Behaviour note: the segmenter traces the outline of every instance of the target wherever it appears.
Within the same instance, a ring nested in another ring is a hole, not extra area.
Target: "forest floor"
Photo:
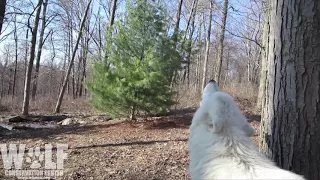
[[[61,144],[68,144],[68,156],[64,163],[63,176],[55,179],[75,179],[73,180],[88,179],[96,180],[105,179],[125,179],[129,180],[144,179],[165,179],[169,180],[182,179],[190,179],[188,172],[189,161],[187,143],[190,123],[195,109],[191,108],[185,108],[171,115],[159,117],[151,117],[139,118],[139,122],[131,123],[124,120],[114,120],[108,121],[104,115],[68,115],[56,117],[56,119],[69,119],[69,124],[61,125],[57,123],[49,127],[44,128],[38,127],[37,128],[31,127],[15,128],[11,130],[0,129],[0,144],[26,144],[27,148],[42,147],[50,142],[52,145]],[[251,121],[252,126],[258,131],[260,119],[260,116],[251,111],[253,107],[251,103],[245,100],[237,100],[246,117]],[[15,179],[5,176],[1,159],[0,166],[0,179]],[[5,122],[8,116],[2,114],[1,120]],[[257,143],[257,135],[252,139]],[[51,120],[55,120],[54,116],[50,116]],[[70,123],[70,122],[79,122],[81,123]]]

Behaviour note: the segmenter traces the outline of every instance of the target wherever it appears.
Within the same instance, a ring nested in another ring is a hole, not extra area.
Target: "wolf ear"
[[[219,134],[221,132],[223,125],[221,122],[213,122],[212,132],[216,134]]]
[[[205,112],[207,111],[203,110],[205,109],[200,107],[195,113],[193,117],[192,122],[197,122],[205,120],[208,118],[208,113]]]
[[[210,131],[216,134],[218,134],[222,131],[223,125],[223,120],[221,120],[221,119],[210,112],[209,111],[209,116],[212,123],[212,127],[210,127]]]
[[[246,134],[247,135],[250,137],[255,135],[256,134],[254,128],[249,124],[245,124],[247,125],[244,125],[242,129],[243,129],[243,130]]]

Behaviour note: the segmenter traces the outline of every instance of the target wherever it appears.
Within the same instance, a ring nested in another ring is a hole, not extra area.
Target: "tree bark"
[[[226,0],[224,1],[223,16],[221,30],[220,38],[219,39],[218,51],[217,60],[218,58],[217,70],[216,74],[215,79],[218,85],[219,85],[220,81],[222,65],[223,56],[224,46],[224,40],[225,36],[226,24],[228,13],[228,0]]]
[[[206,84],[207,67],[209,55],[210,45],[211,31],[211,27],[213,12],[213,3],[214,2],[210,1],[210,8],[209,23],[207,32],[206,43],[206,49],[205,58],[203,66],[203,70],[202,83],[201,88],[203,93],[203,90]]]
[[[132,105],[131,109],[130,118],[129,116],[130,121],[132,121],[136,120],[136,106],[134,105]]]
[[[80,84],[79,97],[82,97],[83,90],[85,89],[84,86],[86,75],[86,70],[87,60],[88,54],[89,42],[90,39],[88,34],[87,33],[84,39],[84,42],[82,58],[83,58],[82,61],[82,73],[80,81]],[[87,27],[87,32],[89,31],[89,27]]]
[[[65,77],[64,82],[59,95],[57,103],[55,109],[55,113],[59,113],[63,98],[64,94],[65,91],[67,86],[68,80],[68,78],[70,74],[75,57],[78,47],[81,37],[83,28],[84,28],[85,23],[87,15],[88,15],[89,8],[92,1],[93,0],[89,0],[89,1],[86,8],[85,13],[83,16],[81,20],[80,28],[77,39],[75,46],[73,50],[71,61],[70,61],[68,69]]]
[[[260,70],[260,74],[259,91],[257,101],[257,110],[260,111],[264,109],[265,100],[266,84],[267,74],[268,54],[269,48],[268,44],[269,40],[270,26],[269,24],[270,20],[270,16],[268,8],[267,9],[265,13],[265,20],[263,29],[262,46],[261,57]],[[269,0],[266,0],[267,4],[269,4]]]
[[[320,178],[320,120],[320,31],[320,3],[316,0],[294,0],[290,1],[278,0],[270,1],[270,28],[268,45],[269,49],[267,54],[268,58],[268,73],[266,87],[266,101],[262,116],[260,148],[281,167],[303,175],[309,180],[319,180]]]
[[[2,26],[4,21],[5,13],[6,4],[6,0],[0,0],[0,33],[1,35]]]
[[[42,25],[40,32],[40,36],[37,53],[36,60],[36,62],[35,71],[33,79],[32,95],[32,100],[35,100],[37,88],[38,76],[39,76],[40,62],[41,58],[42,50],[44,43],[44,35],[46,24],[46,13],[48,2],[48,0],[44,0],[43,4],[42,19]]]
[[[42,0],[39,0],[36,8],[38,8],[36,12],[35,20],[33,29],[32,30],[32,37],[30,51],[30,55],[29,62],[27,67],[26,74],[24,90],[24,95],[22,111],[22,115],[27,116],[28,116],[29,112],[29,108],[30,92],[31,77],[32,73],[33,64],[35,56],[35,52],[37,35],[38,28],[40,16]]]

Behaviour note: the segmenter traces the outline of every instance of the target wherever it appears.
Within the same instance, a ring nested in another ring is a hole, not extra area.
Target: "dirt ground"
[[[195,109],[189,108],[169,116],[146,118],[141,118],[138,123],[131,123],[121,120],[106,121],[100,116],[92,116],[82,117],[75,115],[71,118],[81,118],[90,122],[86,124],[75,124],[60,126],[53,128],[27,129],[15,129],[2,134],[0,138],[0,144],[8,144],[12,143],[21,144],[25,144],[29,147],[43,146],[48,143],[57,144],[69,144],[68,155],[64,165],[63,176],[56,179],[71,179],[75,180],[90,179],[94,180],[107,179],[124,179],[131,180],[142,179],[163,180],[190,179],[188,172],[188,167],[189,161],[187,143],[189,132],[189,126]],[[258,130],[260,117],[252,113],[244,100],[239,107],[246,107],[243,111],[254,127]],[[1,159],[0,168],[0,179],[11,179],[3,175],[5,174]],[[252,138],[257,142],[257,136]]]

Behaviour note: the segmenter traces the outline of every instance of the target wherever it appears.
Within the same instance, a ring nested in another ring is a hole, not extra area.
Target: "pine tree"
[[[172,99],[174,93],[170,87],[174,74],[178,71],[181,66],[181,56],[176,50],[174,40],[165,32],[169,24],[164,8],[152,2],[145,0],[132,0],[127,3],[127,12],[121,20],[116,21],[112,28],[116,28],[116,33],[111,36],[111,32],[108,32],[106,52],[108,54],[107,59],[99,61],[93,62],[93,81],[87,84],[93,95],[91,99],[93,106],[114,116],[125,116],[129,115],[131,119],[135,119],[136,111],[142,111],[151,114],[159,113],[166,110],[175,103]]]

